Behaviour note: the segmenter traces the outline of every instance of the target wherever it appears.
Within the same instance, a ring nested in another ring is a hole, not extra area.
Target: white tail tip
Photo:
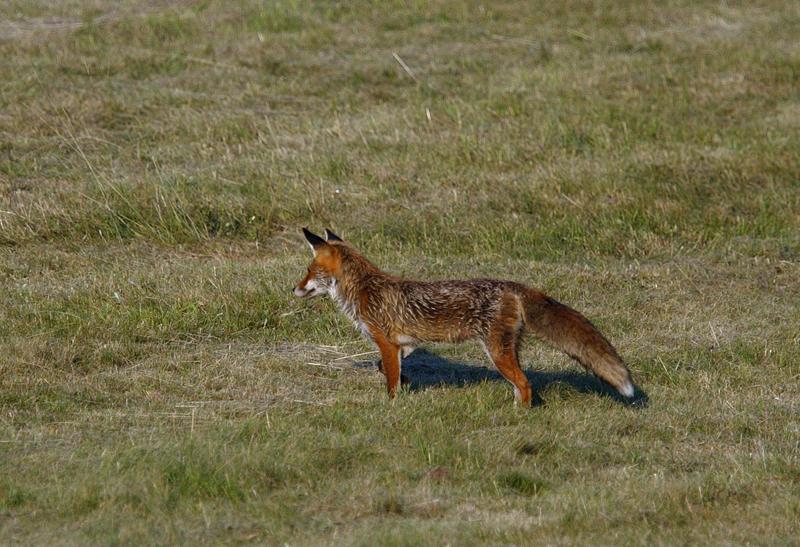
[[[625,381],[627,382],[621,386],[618,390],[621,394],[627,398],[633,397],[635,392],[633,384],[629,381]]]

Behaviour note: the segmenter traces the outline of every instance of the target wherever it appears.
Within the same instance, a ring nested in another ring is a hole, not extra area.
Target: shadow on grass
[[[459,386],[476,384],[486,381],[506,381],[496,370],[484,367],[468,365],[446,359],[423,349],[418,349],[403,360],[402,367],[403,376],[408,378],[408,386],[411,391],[419,391],[440,385]],[[633,398],[629,400],[621,396],[618,392],[590,374],[581,372],[552,372],[525,370],[534,392],[534,407],[544,403],[537,394],[555,383],[562,383],[581,393],[592,393],[610,397],[616,401],[631,407],[647,407],[648,397],[644,391],[637,387]],[[376,362],[360,362],[357,366],[376,366]]]

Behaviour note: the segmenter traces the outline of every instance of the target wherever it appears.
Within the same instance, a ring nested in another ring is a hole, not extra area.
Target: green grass
[[[792,544],[799,535],[800,495],[800,314],[800,10],[795,2],[693,3],[349,2],[146,3],[66,0],[5,3],[0,9],[0,454],[0,544],[262,543],[281,545],[554,544]],[[435,345],[405,361],[412,385],[389,403],[368,345],[328,301],[297,301],[290,294],[310,258],[299,228],[330,226],[388,270],[414,278],[497,277],[527,282],[586,313],[617,346],[647,398],[647,406],[625,407],[565,357],[534,342],[521,357],[544,405],[521,410],[477,345]]]

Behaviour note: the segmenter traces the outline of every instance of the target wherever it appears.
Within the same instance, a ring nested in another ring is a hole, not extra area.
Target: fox
[[[579,312],[533,288],[517,282],[493,279],[419,281],[401,278],[381,270],[350,244],[326,227],[324,239],[303,227],[302,232],[314,255],[305,275],[293,289],[294,295],[301,298],[313,298],[328,295],[365,338],[375,343],[380,354],[379,370],[383,373],[389,398],[395,399],[400,384],[402,360],[420,344],[427,342],[461,342],[477,339],[500,374],[513,385],[515,403],[529,407],[533,399],[532,387],[519,362],[519,352],[524,334],[528,332],[574,359],[588,371],[615,389],[628,401],[633,397],[635,390],[629,369],[603,334]]]

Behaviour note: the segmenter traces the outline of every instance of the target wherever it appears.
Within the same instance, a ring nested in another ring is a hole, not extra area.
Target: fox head
[[[303,233],[314,254],[314,258],[307,269],[307,274],[296,286],[293,291],[295,296],[309,298],[327,294],[334,288],[336,283],[335,276],[341,267],[342,260],[341,251],[337,248],[342,239],[328,229],[325,230],[326,240],[303,227]]]

